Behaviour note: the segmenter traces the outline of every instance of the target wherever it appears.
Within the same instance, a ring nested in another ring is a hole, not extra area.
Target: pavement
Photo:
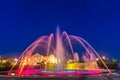
[[[120,80],[120,76],[107,76],[109,75],[104,76],[92,75],[76,76],[50,76],[46,77],[38,76],[12,76],[0,75],[0,80]]]

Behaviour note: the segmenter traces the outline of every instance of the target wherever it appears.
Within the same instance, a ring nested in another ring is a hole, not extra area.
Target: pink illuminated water
[[[18,62],[15,63],[9,72],[10,73],[12,72],[16,64],[19,63],[19,66],[17,70],[16,69],[16,74],[19,75],[32,75],[36,74],[41,75],[52,75],[50,74],[59,75],[71,75],[78,74],[76,75],[87,74],[97,74],[101,72],[101,71],[98,66],[96,60],[96,58],[99,58],[108,71],[110,73],[111,73],[107,66],[96,51],[94,49],[87,41],[80,37],[72,35],[68,35],[65,31],[62,33],[60,31],[57,27],[56,34],[55,36],[52,32],[49,36],[43,36],[39,38],[29,46],[28,47],[21,55],[18,59]],[[72,63],[68,63],[69,60],[73,61]],[[80,63],[83,62],[85,63]],[[37,52],[37,56],[36,54]],[[72,68],[72,72],[71,70]]]

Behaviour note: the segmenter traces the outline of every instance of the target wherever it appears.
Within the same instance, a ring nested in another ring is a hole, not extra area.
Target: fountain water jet
[[[15,70],[17,75],[53,75],[73,75],[78,74],[76,75],[85,74],[96,74],[101,73],[101,68],[100,70],[97,64],[96,59],[97,58],[99,58],[110,74],[111,72],[107,66],[104,62],[99,55],[89,43],[85,40],[83,38],[72,35],[68,35],[65,31],[61,34],[59,28],[57,28],[56,35],[56,37],[55,38],[53,33],[48,36],[43,36],[39,38],[28,47],[21,55],[18,59],[18,63],[15,63],[9,72],[9,74],[13,71],[16,64],[19,64],[19,66],[17,70]]]

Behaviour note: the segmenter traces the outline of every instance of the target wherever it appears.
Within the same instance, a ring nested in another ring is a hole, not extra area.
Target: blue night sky
[[[85,39],[95,48],[100,55],[106,55],[107,57],[111,57],[116,58],[120,60],[120,9],[120,1],[118,0],[14,0],[16,1],[10,0],[1,0],[0,3],[0,55],[5,56],[10,56],[14,57],[15,56],[19,56],[24,50],[30,44],[39,37],[43,35],[48,35],[53,32],[54,34],[56,31],[56,26],[60,26],[61,31],[65,31],[64,30],[68,32],[68,34],[71,34],[83,37]]]

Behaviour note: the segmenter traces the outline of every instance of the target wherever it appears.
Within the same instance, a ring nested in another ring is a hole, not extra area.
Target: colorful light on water
[[[98,66],[96,61],[100,60],[109,72],[111,72],[110,71],[107,66],[104,62],[103,59],[107,59],[104,57],[101,58],[97,52],[94,49],[87,41],[80,37],[72,35],[68,35],[65,31],[62,33],[61,34],[59,29],[60,28],[58,28],[55,36],[53,33],[48,36],[43,36],[39,38],[29,46],[28,47],[21,55],[17,60],[16,58],[16,62],[21,62],[19,63],[19,67],[16,71],[17,74],[20,75],[26,75],[33,74],[31,75],[38,74],[44,74],[44,73],[49,75],[50,74],[59,74],[63,75],[70,74],[87,74],[85,73],[92,74],[96,74],[101,72]],[[79,51],[81,48],[82,47],[82,48],[84,51],[82,56]],[[76,48],[74,45],[76,44],[80,46],[79,48]],[[14,64],[10,71],[11,73],[13,69],[15,65],[15,64]]]

